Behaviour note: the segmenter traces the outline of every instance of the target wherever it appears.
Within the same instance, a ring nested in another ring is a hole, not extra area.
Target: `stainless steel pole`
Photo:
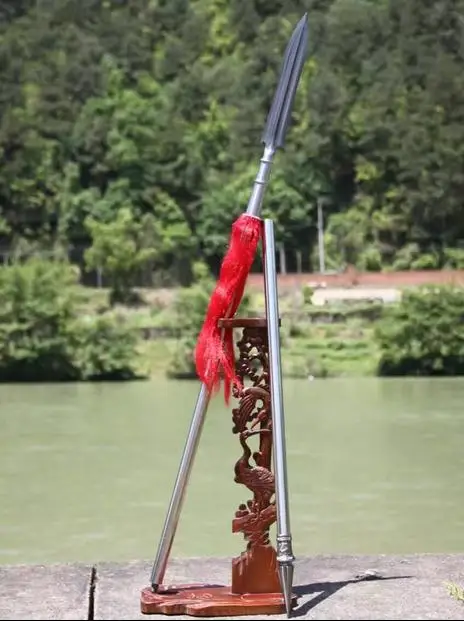
[[[151,578],[151,586],[155,592],[162,583],[169,556],[177,528],[188,482],[201,435],[210,397],[206,385],[202,384],[195,407],[173,491],[152,571]]]
[[[287,615],[289,617],[291,612],[294,565],[295,558],[293,554],[289,512],[287,470],[285,430],[282,382],[279,318],[278,291],[275,252],[274,222],[266,218],[264,222],[264,266],[266,307],[268,338],[270,383],[273,430],[275,484],[276,488],[277,530],[277,559]]]
[[[273,158],[275,154],[275,148],[266,146],[261,157],[259,169],[255,178],[253,187],[247,207],[246,212],[250,216],[260,217],[264,195],[268,183],[273,161]]]

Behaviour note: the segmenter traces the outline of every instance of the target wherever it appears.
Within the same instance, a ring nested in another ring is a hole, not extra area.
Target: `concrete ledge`
[[[89,619],[89,593],[92,570],[90,566],[73,564],[43,566],[39,565],[0,566],[0,620],[73,620],[80,621]]]
[[[410,620],[446,619],[453,620],[464,620],[464,604],[451,598],[446,587],[447,582],[453,581],[464,585],[464,554],[446,555],[419,554],[408,556],[317,556],[298,560],[295,569],[295,589],[301,597],[297,608],[293,614],[293,618],[312,619],[381,620],[385,619]],[[118,619],[167,619],[159,615],[145,616],[139,612],[139,597],[141,588],[148,585],[152,563],[138,562],[124,565],[98,564],[98,586],[95,604],[95,619],[101,620]],[[168,583],[203,582],[230,582],[230,559],[175,559],[170,564],[166,579]],[[377,579],[370,579],[373,571]],[[286,617],[273,616],[277,619]]]
[[[298,607],[293,614],[294,619],[380,620],[464,620],[464,604],[453,599],[447,592],[448,581],[464,585],[464,554],[417,554],[405,556],[385,555],[374,556],[328,555],[303,558],[296,562],[295,590],[300,596]],[[143,619],[147,621],[169,617],[145,616],[140,613],[140,591],[149,584],[151,561],[135,561],[128,563],[100,563],[94,568],[82,565],[22,566],[0,566],[0,619],[73,619],[122,620]],[[165,582],[181,584],[191,582],[211,582],[228,584],[230,579],[230,559],[200,558],[196,559],[173,559],[169,566]]]

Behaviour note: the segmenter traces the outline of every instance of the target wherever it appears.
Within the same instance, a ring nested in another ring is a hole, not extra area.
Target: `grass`
[[[342,341],[328,338],[327,341],[298,337],[287,341],[282,348],[282,358],[285,374],[296,377],[321,376],[325,377],[346,376],[369,376],[375,374],[378,357],[378,352],[372,340],[367,339],[363,341],[355,340]]]
[[[287,375],[298,377],[306,377],[310,375],[327,377],[342,376],[370,376],[375,374],[379,355],[374,338],[374,322],[367,319],[356,317],[351,307],[349,316],[340,320],[335,319],[329,323],[322,323],[314,322],[314,313],[309,313],[306,318],[290,322],[288,326],[283,321],[282,330],[282,357],[284,370]],[[336,317],[340,317],[340,309],[337,309]],[[323,312],[327,315],[330,310],[326,308]]]
[[[456,600],[462,602],[464,602],[464,588],[454,583],[448,583],[447,585],[447,589],[450,596],[454,598]]]

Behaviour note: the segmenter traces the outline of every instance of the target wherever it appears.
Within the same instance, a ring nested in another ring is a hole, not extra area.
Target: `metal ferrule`
[[[279,564],[289,564],[293,563],[295,559],[292,548],[292,539],[290,535],[278,535],[276,539],[276,544],[277,560]]]
[[[254,183],[251,195],[248,204],[246,212],[249,215],[256,217],[260,217],[265,190],[268,183],[274,155],[276,150],[272,147],[265,147],[258,171]]]

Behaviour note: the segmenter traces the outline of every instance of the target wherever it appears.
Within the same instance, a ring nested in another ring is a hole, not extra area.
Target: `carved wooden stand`
[[[232,532],[242,532],[247,542],[246,550],[232,561],[232,579],[230,587],[201,584],[163,587],[155,593],[149,587],[143,590],[141,596],[141,612],[147,614],[155,614],[205,616],[211,617],[216,616],[280,614],[286,611],[280,584],[275,550],[269,539],[269,529],[276,522],[275,485],[272,469],[272,424],[269,380],[267,324],[265,318],[253,319],[222,319],[219,326],[228,329],[241,329],[241,336],[237,343],[239,354],[235,369],[243,385],[243,390],[234,390],[233,396],[239,402],[232,411],[233,433],[237,434],[243,451],[242,455],[235,465],[235,482],[245,485],[254,497],[238,507],[232,522]],[[258,448],[253,452],[250,446],[250,439],[253,435],[259,438]]]

